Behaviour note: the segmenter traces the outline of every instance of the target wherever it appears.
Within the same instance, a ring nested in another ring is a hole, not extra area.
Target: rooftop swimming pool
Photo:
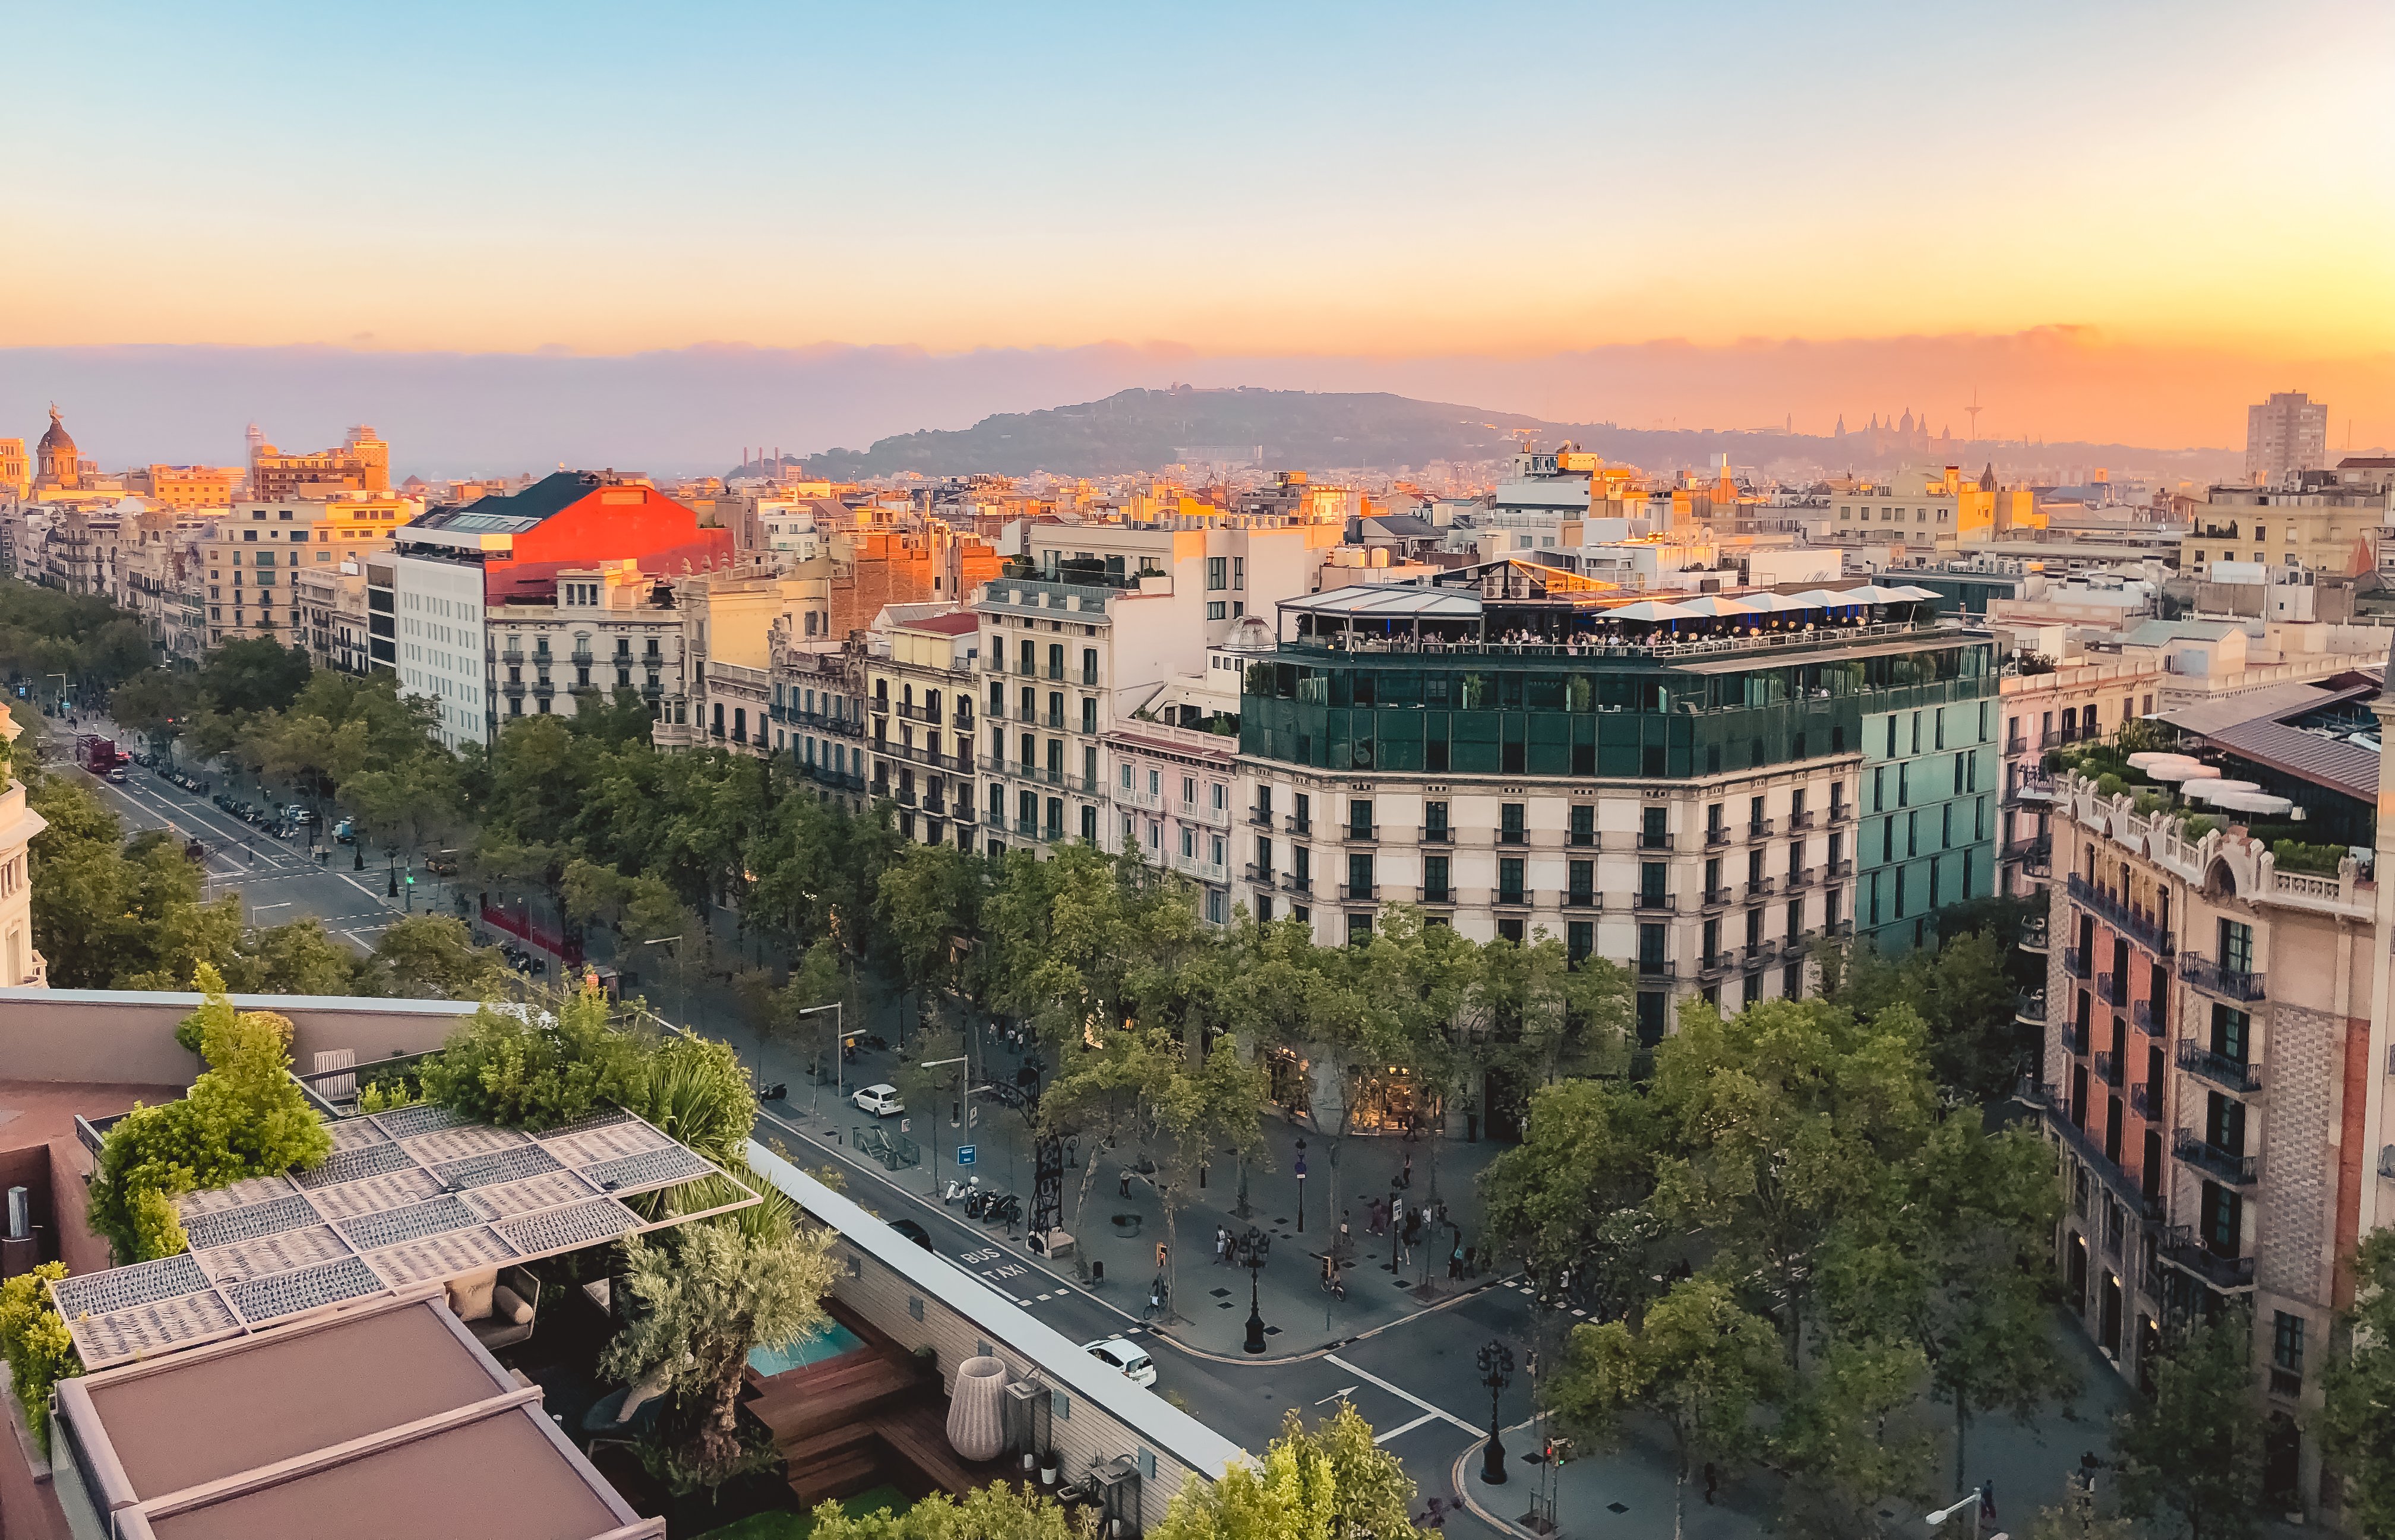
[[[748,1365],[761,1376],[769,1377],[827,1361],[866,1348],[865,1341],[846,1326],[827,1318],[814,1331],[780,1349],[753,1348],[748,1356]]]

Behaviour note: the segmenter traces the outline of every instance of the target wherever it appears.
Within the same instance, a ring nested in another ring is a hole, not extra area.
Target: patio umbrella
[[[1851,599],[1844,592],[1826,589],[1815,589],[1794,596],[1792,601],[1796,607],[1827,609],[1846,607],[1867,601]]]
[[[1936,592],[1912,586],[1906,586],[1884,591],[1894,600],[1936,600],[1945,597]]]
[[[1756,591],[1738,596],[1738,601],[1759,612],[1777,612],[1804,610],[1816,607],[1803,602],[1797,599],[1767,591]]]
[[[1612,620],[1654,623],[1690,618],[1688,612],[1679,607],[1652,600],[1645,600],[1627,606],[1605,612],[1606,618]]]
[[[1687,618],[1721,618],[1753,614],[1761,612],[1751,605],[1715,594],[1707,594],[1675,606],[1679,614]]]

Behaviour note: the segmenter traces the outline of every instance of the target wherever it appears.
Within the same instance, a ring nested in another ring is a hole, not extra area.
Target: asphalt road
[[[995,1231],[888,1179],[885,1172],[796,1125],[761,1121],[761,1137],[779,1139],[812,1166],[836,1161],[851,1171],[848,1191],[884,1218],[910,1217],[925,1227],[937,1249],[1076,1342],[1122,1336],[1143,1344],[1159,1366],[1157,1390],[1245,1447],[1260,1451],[1278,1431],[1289,1408],[1311,1420],[1349,1401],[1376,1430],[1381,1442],[1401,1457],[1419,1485],[1418,1516],[1434,1494],[1453,1503],[1458,1471],[1476,1472],[1491,1402],[1475,1362],[1481,1347],[1494,1338],[1508,1343],[1518,1363],[1526,1360],[1536,1329],[1529,1299],[1514,1286],[1492,1289],[1370,1328],[1337,1346],[1291,1357],[1220,1355],[1187,1348],[1145,1329],[1138,1314],[1145,1297],[1136,1280],[1118,1280],[1092,1289]],[[207,893],[239,892],[254,923],[271,925],[308,915],[364,950],[404,912],[378,863],[353,872],[351,848],[337,846],[320,861],[304,841],[282,841],[140,767],[128,766],[125,783],[95,783],[129,830],[163,828],[205,843]],[[1531,1415],[1528,1374],[1518,1372],[1498,1400],[1501,1423],[1512,1428]],[[1468,1475],[1481,1506],[1508,1516],[1520,1509],[1523,1470],[1507,1489],[1489,1489]],[[1217,1278],[1201,1270],[1184,1278],[1184,1288],[1239,1292],[1239,1274],[1224,1268]],[[1498,1533],[1459,1507],[1447,1522],[1449,1533],[1481,1535]],[[452,902],[447,888],[420,877],[416,912]],[[1509,1441],[1517,1457],[1528,1444],[1518,1432]]]
[[[1092,1289],[1003,1235],[889,1179],[876,1165],[851,1159],[847,1151],[769,1115],[761,1122],[760,1138],[777,1139],[808,1167],[835,1163],[848,1170],[847,1193],[886,1218],[910,1218],[927,1229],[935,1249],[1068,1337],[1083,1343],[1118,1335],[1142,1344],[1159,1367],[1156,1390],[1243,1446],[1257,1452],[1278,1434],[1284,1415],[1292,1406],[1310,1421],[1349,1401],[1376,1430],[1379,1441],[1401,1457],[1418,1485],[1417,1517],[1434,1495],[1452,1501],[1460,1455],[1475,1454],[1465,1467],[1481,1504],[1509,1517],[1522,1507],[1522,1471],[1506,1489],[1479,1485],[1477,1452],[1490,1415],[1490,1400],[1475,1362],[1481,1347],[1494,1338],[1508,1343],[1518,1363],[1525,1362],[1534,1329],[1529,1298],[1514,1288],[1490,1289],[1384,1325],[1332,1348],[1287,1358],[1215,1355],[1185,1348],[1141,1325],[1142,1285],[1127,1279]],[[1510,1428],[1531,1415],[1528,1374],[1518,1373],[1498,1400],[1501,1422]],[[1243,1281],[1234,1270],[1222,1269],[1219,1283],[1202,1269],[1184,1277],[1184,1287],[1233,1287]],[[1467,1512],[1458,1511],[1446,1527],[1456,1535],[1495,1533]],[[1515,1456],[1528,1446],[1518,1432],[1510,1441]]]

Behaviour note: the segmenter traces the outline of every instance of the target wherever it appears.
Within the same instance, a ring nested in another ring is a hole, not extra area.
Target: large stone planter
[[[976,1462],[996,1459],[1005,1451],[1004,1391],[1010,1374],[1004,1362],[995,1357],[981,1356],[965,1360],[955,1374],[946,1430],[948,1442],[962,1459]]]

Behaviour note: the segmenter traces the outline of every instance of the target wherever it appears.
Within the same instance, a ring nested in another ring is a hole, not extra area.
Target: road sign
[[[973,1144],[963,1144],[957,1147],[956,1153],[956,1163],[959,1167],[974,1165],[976,1160],[976,1146]]]

